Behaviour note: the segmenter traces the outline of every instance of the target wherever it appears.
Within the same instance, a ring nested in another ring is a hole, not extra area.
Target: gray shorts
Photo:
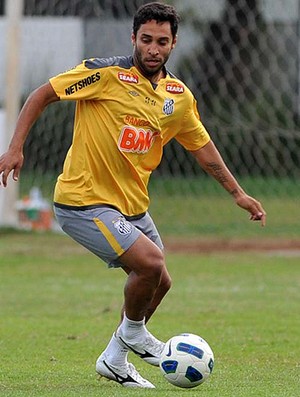
[[[163,250],[163,245],[156,227],[151,217],[148,212],[140,219],[127,219],[116,209],[106,206],[101,206],[91,209],[77,210],[54,207],[54,212],[57,220],[63,231],[76,241],[82,245],[107,263],[109,267],[120,267],[122,265],[118,258],[133,244],[142,233],[155,243],[159,248]]]

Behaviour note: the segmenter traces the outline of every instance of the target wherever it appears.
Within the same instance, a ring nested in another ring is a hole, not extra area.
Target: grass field
[[[256,238],[261,239],[266,237],[282,239],[293,238],[300,238],[300,222],[299,207],[300,185],[299,181],[257,178],[251,179],[244,178],[240,182],[248,193],[261,201],[267,213],[267,228],[260,228],[256,223],[248,222],[248,213],[236,206],[230,195],[220,186],[210,178],[169,180],[158,178],[153,180],[150,189],[151,204],[150,209],[162,235],[179,235],[185,238],[189,236],[221,238]]]
[[[300,220],[299,210],[300,182],[291,179],[259,178],[241,178],[240,182],[247,192],[261,201],[267,213],[267,228],[263,229],[259,228],[257,224],[248,222],[248,213],[237,207],[229,194],[211,178],[165,178],[157,177],[152,179],[149,188],[151,201],[150,210],[160,231],[163,236],[181,236],[185,238],[203,236],[217,238],[279,238],[300,238],[300,230],[299,226]],[[48,174],[38,177],[31,173],[23,172],[21,176],[20,197],[27,195],[31,187],[35,185],[40,186],[45,197],[52,201],[54,184],[57,175]]]
[[[156,385],[156,390],[130,390],[96,377],[94,363],[98,355],[105,346],[118,320],[122,298],[123,274],[121,270],[108,270],[103,263],[63,235],[22,233],[1,233],[0,238],[0,395],[9,397],[30,396],[71,396],[146,396],[169,397],[177,396],[234,397],[298,397],[300,388],[300,345],[299,341],[300,319],[300,263],[299,256],[264,253],[236,253],[201,255],[186,254],[182,255],[168,254],[168,264],[173,280],[173,288],[148,326],[151,331],[164,340],[180,332],[191,332],[203,336],[212,346],[215,356],[215,367],[211,378],[198,388],[187,390],[176,388],[165,381],[157,368],[151,367],[132,355],[133,362],[143,375]]]

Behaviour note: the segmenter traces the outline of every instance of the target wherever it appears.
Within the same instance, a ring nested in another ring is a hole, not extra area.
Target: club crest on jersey
[[[166,91],[173,94],[182,94],[184,91],[184,86],[182,84],[174,82],[170,83],[167,83],[166,86]]]
[[[120,81],[127,83],[133,84],[137,84],[139,81],[139,80],[138,76],[132,73],[128,72],[118,72],[118,77]]]
[[[168,116],[174,113],[174,109],[175,101],[172,99],[166,98],[164,102],[163,111],[164,114]]]
[[[115,229],[117,229],[118,232],[123,235],[127,235],[127,234],[131,233],[132,229],[132,225],[122,217],[118,217],[117,219],[113,220],[113,224]]]

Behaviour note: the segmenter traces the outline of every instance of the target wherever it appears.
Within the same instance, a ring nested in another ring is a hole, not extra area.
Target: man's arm
[[[13,171],[13,179],[18,180],[23,163],[23,147],[28,134],[32,126],[46,107],[51,103],[59,100],[59,97],[57,96],[50,83],[46,83],[38,88],[30,94],[19,114],[14,134],[11,141],[7,152],[0,157],[0,176],[2,173],[2,177],[0,180],[0,186],[2,178],[2,185],[6,188],[8,175]]]
[[[227,167],[222,158],[219,152],[212,141],[211,141],[200,149],[191,152],[197,160],[199,164],[207,173],[213,177],[234,197],[236,204],[250,213],[250,220],[260,220],[263,227],[266,222],[266,214],[260,202],[248,195],[244,191]]]

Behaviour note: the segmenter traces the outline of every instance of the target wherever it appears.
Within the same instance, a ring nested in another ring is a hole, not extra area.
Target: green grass
[[[271,178],[243,178],[240,182],[247,192],[261,201],[267,213],[267,228],[262,228],[255,222],[250,222],[248,213],[236,206],[231,196],[220,187],[217,183],[208,177],[190,178],[167,178],[154,177],[151,181],[149,190],[151,199],[150,211],[162,235],[167,236],[200,237],[239,238],[254,238],[259,239],[268,237],[282,239],[300,237],[299,212],[300,181],[284,178],[279,179]],[[21,178],[20,191],[21,198],[27,194],[32,186],[36,185],[41,187],[44,196],[52,202],[53,188],[55,177],[51,174],[47,174],[37,177],[36,175],[23,173]]]
[[[215,356],[215,369],[209,380],[198,388],[189,390],[178,389],[166,382],[161,375],[159,369],[149,366],[134,356],[130,358],[143,375],[156,385],[156,390],[129,390],[111,382],[97,379],[94,370],[94,363],[98,355],[105,346],[118,320],[122,297],[122,289],[125,277],[121,270],[108,270],[102,262],[63,235],[1,232],[0,237],[0,348],[1,365],[0,374],[0,395],[9,397],[30,396],[79,396],[144,396],[171,397],[175,396],[236,397],[298,397],[300,388],[300,347],[299,340],[300,318],[299,314],[300,288],[299,256],[261,253],[241,254],[180,255],[168,254],[168,266],[173,279],[173,287],[149,325],[149,329],[159,337],[165,339],[182,332],[190,332],[202,335],[212,346]]]
[[[157,178],[150,187],[151,198],[150,211],[162,235],[191,236],[197,237],[240,238],[254,238],[259,239],[268,237],[273,238],[300,238],[299,220],[300,222],[299,209],[300,182],[288,180],[277,180],[273,179],[265,180],[261,178],[242,180],[242,185],[248,193],[260,201],[267,213],[267,228],[261,228],[257,222],[249,222],[249,214],[237,206],[231,196],[216,183],[209,178],[203,178],[198,181],[187,179],[181,179],[169,181]]]
[[[199,237],[204,236],[208,237],[231,238],[262,238],[266,237],[281,238],[300,238],[299,215],[299,201],[291,198],[279,198],[275,197],[261,200],[267,213],[267,227],[261,228],[259,222],[249,222],[249,213],[239,208],[229,196],[224,197],[212,196],[199,197],[191,196],[185,198],[177,195],[171,197],[165,196],[157,196],[153,195],[150,208],[150,211],[162,235],[190,236]]]

